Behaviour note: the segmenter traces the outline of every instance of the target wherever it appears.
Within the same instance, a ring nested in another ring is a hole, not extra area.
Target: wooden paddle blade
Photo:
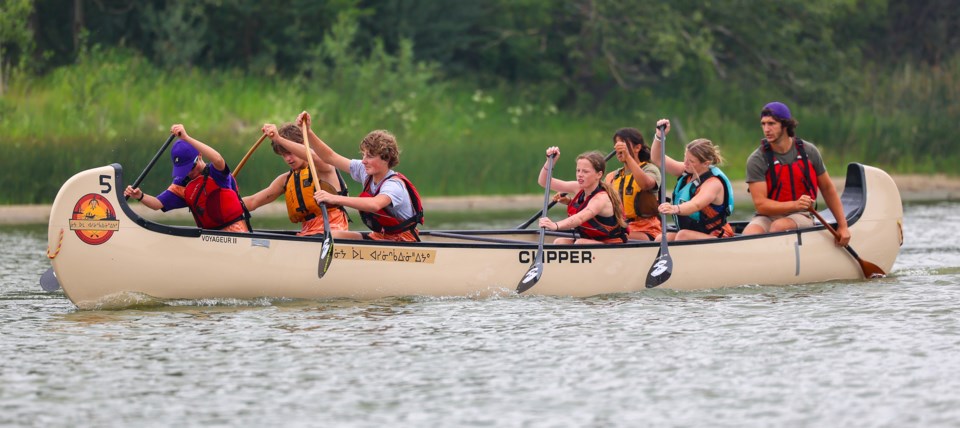
[[[673,266],[672,258],[669,253],[663,253],[657,257],[657,258],[651,267],[646,280],[646,288],[654,288],[664,283],[671,277]]]
[[[881,268],[874,264],[864,260],[858,259],[860,265],[864,275],[865,279],[877,279],[886,277],[886,273]]]
[[[539,280],[542,274],[543,268],[543,263],[539,257],[531,266],[519,283],[516,290],[518,294],[522,293],[535,285]]]
[[[39,281],[41,287],[44,291],[51,292],[55,291],[61,288],[55,273],[52,268],[48,268],[41,276]]]

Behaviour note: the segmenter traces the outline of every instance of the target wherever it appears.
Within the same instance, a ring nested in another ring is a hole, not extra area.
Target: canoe
[[[332,264],[322,278],[317,276],[322,237],[296,237],[293,231],[260,230],[249,233],[235,233],[160,224],[139,216],[124,200],[124,173],[119,163],[80,172],[65,182],[52,205],[48,233],[48,258],[65,295],[80,308],[94,308],[141,299],[241,299],[274,298],[307,299],[343,298],[372,299],[393,296],[465,296],[478,298],[515,294],[518,282],[526,273],[537,250],[538,230],[424,230],[419,243],[336,240]],[[813,228],[782,233],[671,243],[668,249],[673,261],[672,275],[660,288],[675,290],[696,290],[749,285],[783,285],[863,278],[864,273],[854,257],[835,244],[831,233],[819,224]],[[583,296],[644,291],[646,277],[659,252],[659,245],[651,242],[631,242],[620,245],[553,245],[548,242],[570,233],[547,232],[542,278],[523,295]],[[898,189],[888,174],[874,167],[853,163],[848,166],[842,200],[852,236],[851,246],[859,256],[889,272],[902,244],[902,205]],[[822,211],[827,222],[835,221],[828,210]],[[736,231],[746,226],[735,222]]]

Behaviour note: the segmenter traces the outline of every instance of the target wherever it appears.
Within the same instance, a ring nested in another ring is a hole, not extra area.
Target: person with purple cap
[[[171,133],[180,138],[172,145],[171,154],[173,183],[163,192],[156,196],[147,195],[140,189],[128,185],[124,191],[125,196],[132,197],[151,209],[167,211],[188,206],[199,228],[237,232],[250,232],[249,221],[250,216],[239,195],[238,186],[225,161],[218,151],[188,135],[182,123],[171,126]],[[209,165],[203,158],[210,159]]]
[[[838,234],[837,245],[848,245],[850,236],[840,197],[826,169],[819,151],[813,144],[796,137],[797,120],[793,118],[788,107],[782,102],[771,102],[764,106],[760,114],[760,122],[764,136],[759,147],[748,157],[746,171],[748,188],[756,209],[756,214],[743,231],[745,235],[792,230],[810,227],[814,224],[809,209],[815,206],[818,192],[822,194],[823,198],[836,220]]]

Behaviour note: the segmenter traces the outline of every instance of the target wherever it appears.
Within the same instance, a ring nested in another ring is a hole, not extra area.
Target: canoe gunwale
[[[204,235],[321,242],[323,235],[297,236],[295,230],[258,230],[248,233],[203,229],[190,226],[180,226],[157,223],[140,216],[129,204],[123,194],[125,185],[122,166],[116,162],[110,165],[114,169],[117,184],[115,189],[121,210],[131,221],[152,232],[173,236],[197,238]],[[536,235],[538,229],[505,229],[455,230],[427,230],[419,232],[426,237],[433,236],[460,239],[465,242],[404,242],[338,239],[337,242],[370,245],[408,246],[417,247],[426,246],[484,248],[490,247],[521,248],[535,247],[537,243],[510,239],[489,237],[485,235]],[[865,173],[863,165],[858,163],[850,163],[847,168],[846,181],[841,198],[848,225],[852,227],[862,215],[866,204]],[[701,245],[726,241],[760,239],[773,236],[798,234],[798,230],[756,235],[739,235],[722,239],[712,239],[671,242],[671,246],[676,245]],[[631,241],[617,246],[627,248],[657,246],[654,241]],[[830,210],[825,207],[820,214],[835,227],[836,221]],[[816,222],[814,227],[800,230],[800,234],[824,230],[824,226]],[[748,221],[730,222],[738,234],[747,225]],[[571,237],[571,232],[547,231],[548,235],[560,237]],[[604,247],[608,244],[576,245],[576,248]],[[547,243],[547,246],[559,248],[571,248],[575,245],[563,245]]]

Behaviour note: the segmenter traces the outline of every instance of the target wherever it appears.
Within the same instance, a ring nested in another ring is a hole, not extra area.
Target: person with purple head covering
[[[173,183],[164,191],[156,196],[146,195],[141,189],[127,186],[124,192],[125,196],[134,198],[150,209],[166,211],[188,207],[192,213],[198,227],[235,232],[249,232],[249,215],[240,198],[237,184],[227,164],[218,151],[187,134],[182,124],[176,124],[171,127],[171,133],[180,138],[172,146],[171,155]]]
[[[837,245],[848,245],[850,236],[840,197],[827,171],[819,151],[814,144],[796,137],[797,120],[793,117],[789,108],[783,102],[772,102],[765,105],[760,113],[760,122],[764,136],[758,148],[748,157],[746,170],[748,189],[756,209],[756,214],[743,231],[744,235],[793,230],[814,226],[813,219],[808,210],[816,205],[818,191],[836,220],[838,234]]]

